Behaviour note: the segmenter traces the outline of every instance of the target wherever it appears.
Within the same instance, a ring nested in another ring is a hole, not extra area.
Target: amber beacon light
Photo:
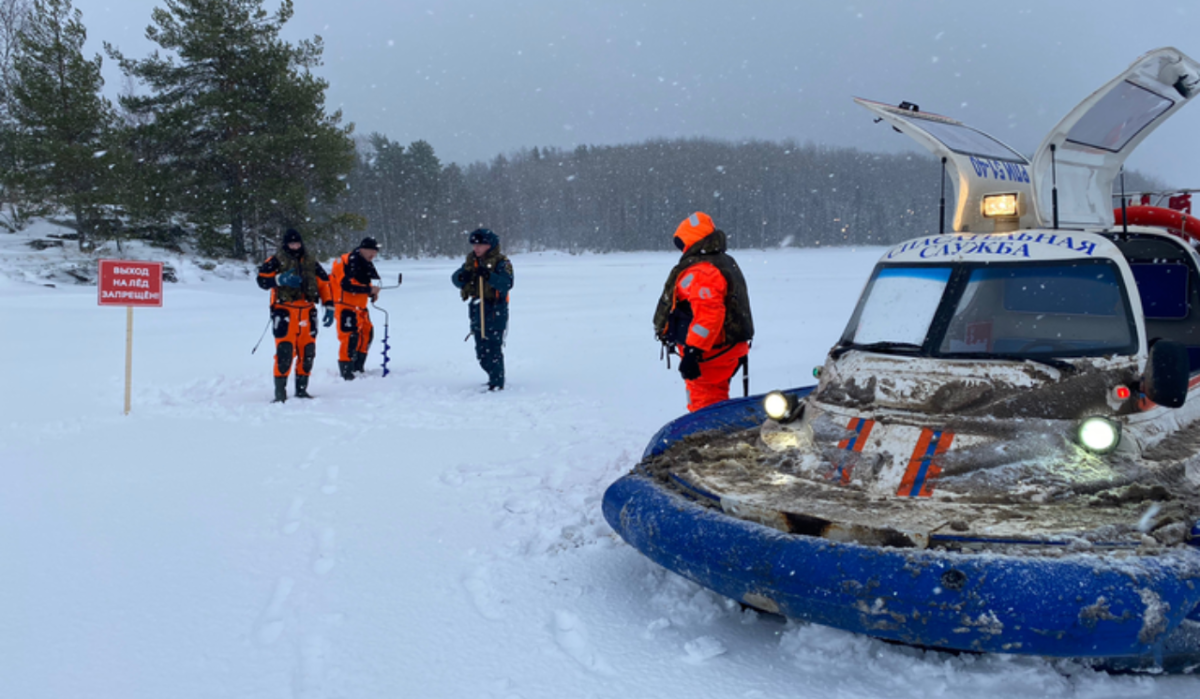
[[[1017,194],[1011,193],[1009,194],[997,194],[984,196],[982,204],[983,210],[983,215],[990,218],[1007,217],[1012,217],[1017,215]]]

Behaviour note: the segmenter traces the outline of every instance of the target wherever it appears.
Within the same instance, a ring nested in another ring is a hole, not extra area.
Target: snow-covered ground
[[[956,656],[905,648],[824,628],[755,615],[658,567],[614,537],[599,511],[603,488],[632,466],[655,430],[684,410],[683,382],[660,362],[649,319],[674,254],[518,255],[507,353],[509,390],[488,395],[468,342],[466,312],[448,278],[457,261],[383,262],[384,278],[404,272],[404,286],[380,298],[390,312],[391,376],[380,377],[377,341],[367,379],[344,384],[336,375],[336,337],[322,330],[311,389],[318,399],[271,406],[271,345],[249,352],[267,321],[267,295],[235,267],[214,272],[180,263],[182,283],[167,285],[165,307],[135,312],[133,411],[122,416],[125,311],[97,307],[95,287],[47,283],[12,246],[0,250],[0,376],[0,696],[17,698],[518,697],[875,697],[1196,697],[1200,677],[1109,676],[1068,663],[1002,656]],[[740,251],[759,328],[752,357],[752,391],[805,384],[841,330],[879,250]]]

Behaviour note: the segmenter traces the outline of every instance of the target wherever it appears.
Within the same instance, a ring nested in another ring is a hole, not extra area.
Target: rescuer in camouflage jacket
[[[276,348],[274,368],[275,402],[284,402],[287,398],[286,384],[294,360],[296,364],[295,398],[310,398],[307,387],[315,356],[317,329],[316,303],[320,302],[329,310],[333,304],[328,275],[322,267],[306,250],[299,232],[289,228],[285,233],[281,247],[259,267],[257,281],[260,287],[271,292],[270,308]]]
[[[503,390],[505,383],[503,348],[509,313],[509,294],[514,282],[513,268],[510,260],[500,252],[500,238],[489,229],[481,228],[469,234],[473,252],[468,253],[462,266],[452,274],[452,282],[460,291],[462,299],[469,302],[468,309],[471,331],[474,337],[477,360],[488,375],[488,390]]]

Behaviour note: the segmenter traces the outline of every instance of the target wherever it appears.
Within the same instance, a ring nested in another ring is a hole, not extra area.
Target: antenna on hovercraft
[[[1051,144],[1049,148],[1051,160],[1052,172],[1052,207],[1053,229],[1057,230],[1059,226],[1058,196],[1056,170],[1056,144]]]
[[[946,169],[947,157],[941,157],[941,191],[939,209],[939,236],[945,233],[945,208],[946,204],[945,195]]]

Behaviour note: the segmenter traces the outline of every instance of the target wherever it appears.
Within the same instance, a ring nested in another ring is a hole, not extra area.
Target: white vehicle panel
[[[1033,213],[1031,180],[1028,160],[1016,150],[986,133],[948,117],[924,112],[916,112],[856,97],[855,102],[913,139],[939,158],[944,158],[957,201],[951,229],[955,231],[986,233],[1005,230],[997,225],[1008,226],[1007,230],[1035,225],[1036,218]],[[1019,219],[1001,221],[983,216],[983,197],[993,194],[1017,194]]]
[[[1175,48],[1162,48],[1146,54],[1078,105],[1055,126],[1039,147],[1032,160],[1033,202],[1039,226],[1054,226],[1054,204],[1052,192],[1056,181],[1058,190],[1057,219],[1060,227],[1108,227],[1113,224],[1112,199],[1113,182],[1130,153],[1151,133],[1200,91],[1200,65]]]

